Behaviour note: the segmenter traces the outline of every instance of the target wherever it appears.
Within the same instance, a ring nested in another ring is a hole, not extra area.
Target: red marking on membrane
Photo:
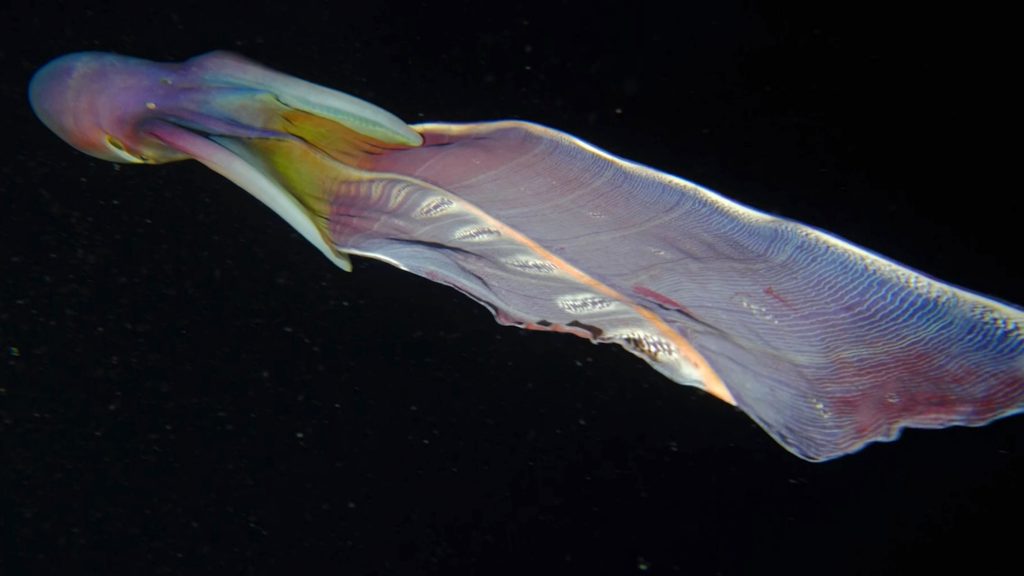
[[[592,340],[594,335],[583,329],[554,323],[545,325],[529,322],[521,324],[524,329],[540,331],[546,331],[571,334],[585,339]]]
[[[660,293],[640,285],[633,285],[632,290],[636,293],[652,300],[663,306],[681,311],[688,315],[694,316],[686,307],[672,299]]]
[[[845,395],[830,394],[825,404],[832,417],[848,423],[857,438],[866,438],[891,434],[898,428],[909,426],[947,426],[951,424],[977,425],[997,417],[1004,408],[1008,397],[1020,398],[1019,390],[1024,382],[1019,375],[996,369],[979,370],[970,365],[952,367],[942,364],[942,355],[923,348],[916,347],[886,357],[884,361],[876,357],[860,363],[836,360],[840,383],[844,389],[867,391]],[[884,379],[877,375],[884,369],[886,375]]]
[[[782,304],[788,308],[792,309],[792,307],[787,300],[783,298],[770,286],[763,289],[764,294],[774,299]]]

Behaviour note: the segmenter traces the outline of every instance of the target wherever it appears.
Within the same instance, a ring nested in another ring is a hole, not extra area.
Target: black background
[[[1024,420],[1012,417],[983,428],[906,432],[901,440],[828,463],[813,465],[789,455],[740,412],[697,391],[675,385],[617,347],[497,326],[484,309],[452,291],[372,261],[358,260],[354,275],[339,271],[250,196],[196,163],[122,168],[75,153],[34,120],[24,95],[31,73],[55,55],[80,50],[108,50],[159,60],[181,60],[214,48],[233,49],[283,71],[363,97],[412,122],[523,118],[565,130],[619,155],[680,175],[758,208],[816,225],[940,278],[1010,301],[1024,302],[1019,256],[1021,211],[1015,94],[1008,85],[1020,73],[1005,15],[968,6],[922,10],[852,3],[812,9],[769,3],[683,3],[670,9],[639,3],[267,3],[220,14],[200,2],[95,4],[17,2],[2,8],[0,211],[0,574],[569,574],[920,573],[963,566],[978,574],[1019,558]]]

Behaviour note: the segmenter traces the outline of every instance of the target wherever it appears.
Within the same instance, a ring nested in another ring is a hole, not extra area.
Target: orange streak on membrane
[[[642,307],[634,304],[627,298],[615,290],[584,273],[541,246],[536,242],[519,232],[498,221],[476,206],[460,198],[467,210],[501,231],[503,235],[513,239],[542,258],[556,265],[561,271],[580,283],[600,293],[628,306],[636,313],[646,320],[659,332],[660,336],[673,343],[679,351],[683,358],[695,368],[703,384],[705,391],[730,404],[735,405],[735,400],[721,379],[699,352],[686,340],[662,321],[657,315]],[[526,326],[531,328],[535,326],[543,330],[556,331],[553,326],[531,325]],[[566,327],[567,332],[574,333]]]
[[[532,240],[495,219],[469,202],[463,200],[468,209],[483,220],[490,223],[505,235],[515,239],[538,255],[555,264],[564,272],[578,281],[600,293],[628,306],[645,319],[667,340],[673,343],[682,355],[697,371],[705,391],[730,404],[735,405],[735,400],[722,380],[698,351],[680,335],[669,327],[656,315],[645,308],[631,303],[631,301],[613,289],[587,275],[548,251]],[[424,135],[424,145],[428,146],[448,142],[453,137],[470,132],[475,127],[471,125],[459,126],[421,125],[412,127]],[[444,129],[424,134],[424,128]],[[539,326],[543,330],[552,330],[552,326]]]
[[[692,345],[664,323],[658,316],[643,307],[630,303],[629,299],[608,286],[592,278],[547,250],[531,239],[494,218],[473,204],[443,189],[424,182],[449,195],[455,196],[469,212],[498,229],[506,236],[513,239],[542,258],[554,264],[563,272],[580,283],[604,295],[628,306],[657,330],[663,338],[674,344],[681,355],[697,372],[705,391],[734,406],[735,400],[721,379],[699,352]],[[358,171],[363,171],[369,156],[374,156],[391,149],[404,149],[410,147],[384,143],[354,131],[336,122],[297,110],[289,110],[283,114],[285,123],[284,129],[302,139],[325,154]],[[567,326],[560,330],[555,325],[545,326],[529,324],[529,328],[582,334]],[[261,143],[271,149],[283,144],[285,150],[295,150],[284,141]],[[328,242],[329,238],[321,220],[317,226]],[[309,198],[299,200],[310,209],[316,211]],[[288,187],[295,195],[297,187],[301,192],[303,186],[294,186],[294,180],[293,185]],[[397,174],[397,176],[417,180],[411,177]],[[293,173],[290,177],[294,178],[300,174]]]

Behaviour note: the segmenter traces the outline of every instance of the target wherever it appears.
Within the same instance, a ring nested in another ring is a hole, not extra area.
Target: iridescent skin
[[[904,427],[976,426],[1024,410],[1024,311],[931,279],[819,230],[754,211],[691,183],[615,157],[563,133],[529,123],[427,124],[410,127],[385,111],[353,97],[269,70],[235,55],[215,52],[178,64],[161,64],[111,54],[85,53],[60,57],[39,71],[29,87],[33,109],[49,128],[80,151],[114,162],[155,163],[193,158],[222,174],[269,206],[340,267],[350,269],[348,254],[370,256],[458,289],[491,309],[500,323],[567,333],[621,345],[676,382],[697,387],[743,409],[783,446],[804,459],[821,461],[855,451],[868,443],[896,438]]]
[[[111,162],[158,163],[195,158],[240,185],[274,210],[343,269],[351,270],[347,256],[323,241],[296,199],[235,156],[213,143],[216,137],[307,140],[322,144],[316,133],[324,121],[344,137],[340,155],[419,145],[423,139],[393,115],[362,100],[269,70],[231,53],[213,52],[180,64],[163,64],[114,54],[87,52],[60,56],[38,71],[30,85],[30,100],[38,118],[66,142],[85,153]]]

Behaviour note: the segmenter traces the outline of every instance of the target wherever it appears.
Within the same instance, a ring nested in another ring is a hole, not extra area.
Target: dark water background
[[[0,95],[4,116],[0,179],[0,574],[833,574],[984,573],[1019,558],[1024,418],[1004,420],[985,428],[919,432],[828,464],[810,465],[786,453],[744,415],[706,395],[675,385],[616,347],[496,326],[486,311],[455,292],[374,262],[358,260],[354,275],[342,274],[250,196],[195,163],[155,167],[117,167],[74,152],[33,119],[24,94],[31,73],[55,55],[78,50],[110,50],[160,60],[179,60],[216,48],[233,49],[280,70],[363,97],[412,122],[524,118],[565,130],[618,154],[703,184],[750,205],[819,226],[943,279],[1021,303],[1019,146],[1010,128],[1018,102],[1008,86],[1018,72],[1004,15],[963,8],[920,11],[859,3],[811,10],[744,3],[685,3],[667,11],[635,2],[610,4],[260,3],[222,15],[200,2],[95,4],[18,1],[0,8]]]

